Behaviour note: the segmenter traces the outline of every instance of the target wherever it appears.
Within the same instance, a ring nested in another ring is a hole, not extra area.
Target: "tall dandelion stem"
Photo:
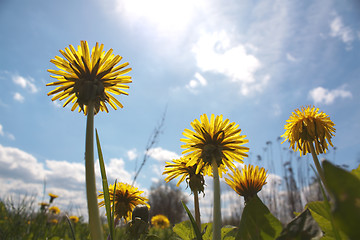
[[[194,196],[194,200],[195,214],[195,219],[199,229],[201,232],[201,224],[200,215],[199,204],[198,191],[193,191]]]
[[[85,158],[86,183],[87,199],[88,204],[89,226],[91,235],[91,239],[96,240],[103,240],[103,235],[100,220],[98,206],[96,190],[96,186],[94,164],[94,103],[87,104],[87,112],[88,110],[87,116],[86,135]]]
[[[326,184],[323,170],[318,159],[315,149],[313,145],[313,143],[308,144],[310,145],[310,149],[314,162],[315,165],[318,173],[322,182],[326,189],[327,190],[328,190]]]
[[[220,240],[221,238],[221,213],[220,194],[220,185],[218,167],[217,163],[215,158],[213,156],[212,162],[213,176],[214,194],[214,198],[213,217],[213,240]]]

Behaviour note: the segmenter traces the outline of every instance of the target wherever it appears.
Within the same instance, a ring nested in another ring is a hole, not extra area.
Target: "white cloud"
[[[29,90],[31,93],[35,93],[39,91],[38,90],[34,83],[34,79],[30,77],[29,78],[25,78],[19,75],[16,74],[12,76],[12,79],[14,83],[25,89],[25,88]]]
[[[128,155],[129,160],[131,160],[131,161],[137,158],[138,156],[138,154],[136,148],[132,149],[127,152],[127,157]]]
[[[4,131],[3,127],[0,123],[0,136],[6,137],[10,139],[11,140],[15,140],[15,136],[12,134]]]
[[[196,72],[194,76],[196,78],[191,80],[190,81],[185,87],[189,90],[194,93],[195,93],[199,92],[196,90],[200,87],[208,86],[207,85],[207,81],[200,73]]]
[[[330,36],[340,38],[344,43],[349,44],[354,40],[354,35],[353,30],[349,27],[344,25],[342,20],[341,17],[336,15],[335,17],[330,24],[330,30],[331,28]]]
[[[106,173],[109,184],[114,184],[116,178],[118,182],[122,182],[126,183],[131,184],[132,179],[131,175],[125,168],[125,163],[123,159],[111,158],[109,164],[105,164]],[[99,185],[101,182],[101,176],[100,172],[99,161],[96,161],[95,168],[95,173],[96,171],[98,185],[101,186],[103,185]]]
[[[339,88],[331,90],[321,87],[313,88],[315,89],[310,90],[309,95],[309,97],[313,100],[315,104],[320,103],[327,104],[331,104],[338,98],[351,98],[353,94],[349,91],[345,90],[345,86],[344,86],[339,87]]]
[[[23,101],[24,103],[24,97],[19,93],[18,92],[14,93],[14,97],[13,95],[14,100],[15,100],[22,103]]]
[[[158,148],[153,148],[149,150],[146,154],[158,161],[160,162],[171,161],[171,160],[180,158],[180,156],[174,152],[169,151],[160,147],[156,147]]]
[[[261,63],[255,56],[248,53],[246,46],[241,44],[233,45],[229,36],[224,30],[220,32],[208,33],[203,34],[198,41],[193,47],[193,51],[197,62],[197,66],[204,72],[210,72],[222,74],[229,78],[232,81],[240,84],[242,94],[247,95],[254,91],[262,91],[263,87],[271,77],[267,76],[260,81],[255,78],[255,74],[261,67]]]
[[[3,136],[4,136],[3,126],[0,124],[0,135]]]
[[[286,55],[287,60],[292,61],[290,62],[295,62],[299,61],[299,59],[294,57],[292,54],[288,53]]]

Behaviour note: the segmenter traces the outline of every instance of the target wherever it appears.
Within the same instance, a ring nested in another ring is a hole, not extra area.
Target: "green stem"
[[[215,158],[214,157],[212,161],[213,175],[214,194],[214,198],[213,217],[213,240],[220,240],[221,238],[221,213],[220,194],[220,183],[219,179],[218,166]]]
[[[86,183],[87,199],[88,206],[89,226],[91,235],[91,239],[96,240],[103,240],[103,234],[100,221],[96,190],[96,186],[94,164],[94,107],[92,103],[87,106],[87,116],[86,135],[85,158]]]
[[[195,219],[197,224],[200,231],[201,233],[201,223],[200,216],[199,203],[198,192],[197,190],[193,192],[194,196],[194,200],[195,212]]]
[[[310,145],[310,149],[314,162],[315,165],[318,173],[322,182],[325,187],[325,190],[326,188],[327,192],[329,192],[326,184],[323,170],[321,166],[314,148],[313,143],[308,144]]]

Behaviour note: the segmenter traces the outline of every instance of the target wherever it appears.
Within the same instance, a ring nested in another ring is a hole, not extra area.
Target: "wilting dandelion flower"
[[[83,109],[85,116],[87,113],[87,107],[90,103],[94,104],[94,109],[95,115],[99,110],[108,112],[107,103],[115,110],[119,107],[122,108],[123,106],[112,94],[118,95],[122,94],[129,95],[122,89],[126,89],[130,88],[127,84],[132,82],[130,76],[122,76],[131,71],[131,68],[125,68],[129,65],[128,62],[115,66],[121,61],[122,57],[118,55],[115,56],[112,49],[106,52],[103,50],[104,46],[97,43],[90,53],[87,41],[82,41],[77,50],[71,45],[60,52],[64,58],[57,56],[50,61],[57,66],[60,70],[48,70],[57,81],[47,84],[47,86],[57,86],[57,88],[49,92],[48,95],[53,95],[52,100],[62,100],[67,99],[63,105],[63,107],[73,102],[72,111],[79,107],[79,112]]]
[[[60,209],[56,206],[52,206],[49,208],[49,212],[53,213],[54,214],[59,214],[60,213]]]
[[[333,145],[331,141],[331,137],[334,136],[335,128],[334,129],[335,124],[331,121],[329,116],[322,112],[319,112],[318,108],[308,106],[300,108],[295,110],[287,121],[287,123],[284,128],[286,130],[282,137],[285,138],[284,143],[287,139],[290,143],[290,147],[295,151],[299,151],[301,156],[311,152],[310,145],[315,144],[315,152],[317,155],[321,153],[325,153],[328,148],[328,144]]]
[[[266,183],[267,173],[264,168],[259,168],[257,165],[254,169],[254,166],[250,164],[244,166],[241,170],[237,169],[234,170],[232,175],[229,174],[230,179],[225,178],[226,183],[237,193],[245,198],[245,202],[247,201],[258,193]]]
[[[48,194],[50,198],[49,202],[52,203],[55,198],[58,198],[58,195],[57,195],[50,193]]]
[[[151,219],[151,223],[155,228],[159,228],[164,229],[169,227],[170,225],[169,219],[166,216],[160,214],[153,216]]]
[[[199,173],[201,168],[205,168],[204,173],[207,175],[211,175],[211,164],[214,159],[219,167],[223,165],[228,167],[231,169],[236,168],[232,161],[234,160],[242,163],[243,158],[249,156],[245,153],[248,152],[250,148],[240,146],[248,142],[245,135],[240,135],[241,131],[235,123],[230,123],[229,119],[224,120],[222,115],[216,117],[216,119],[212,113],[210,121],[208,119],[207,114],[200,115],[200,121],[196,119],[191,123],[191,125],[195,131],[187,129],[184,130],[183,135],[188,138],[181,139],[185,144],[180,147],[187,149],[182,152],[190,159],[187,165],[190,166],[197,164],[196,173]],[[221,168],[219,173],[221,178],[222,171],[226,171],[225,168]]]
[[[204,183],[205,185],[204,176],[204,168],[201,168],[197,174],[196,173],[197,166],[196,164],[192,166],[187,166],[188,160],[188,158],[184,157],[179,158],[181,159],[175,159],[171,161],[173,162],[166,162],[165,171],[162,173],[168,175],[165,179],[166,183],[178,177],[180,177],[179,181],[177,182],[176,186],[179,187],[180,183],[184,181],[185,180],[192,191],[203,192],[204,190]]]
[[[69,219],[74,223],[75,223],[79,222],[79,218],[76,216],[70,216]]]
[[[137,190],[139,189],[128,184],[119,182],[121,183],[116,183],[116,187],[114,191],[114,185],[110,184],[109,189],[109,193],[111,205],[115,204],[115,217],[119,219],[123,217],[127,221],[132,220],[132,212],[135,207],[140,204],[144,204],[149,207],[151,207],[145,202],[149,200],[148,199],[140,195],[144,192]],[[100,208],[105,205],[105,200],[98,203]],[[104,197],[103,191],[98,196],[99,199],[103,199]]]

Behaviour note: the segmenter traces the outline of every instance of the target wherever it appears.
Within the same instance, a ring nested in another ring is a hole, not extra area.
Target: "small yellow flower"
[[[186,138],[181,139],[185,144],[180,147],[187,149],[182,152],[187,155],[185,156],[190,159],[186,166],[197,165],[196,173],[198,174],[203,167],[204,169],[204,175],[211,175],[212,169],[211,165],[214,158],[215,159],[218,167],[220,168],[219,175],[222,176],[222,172],[226,172],[226,168],[220,166],[226,166],[231,169],[236,168],[232,161],[234,160],[242,163],[244,158],[248,156],[245,152],[249,152],[249,148],[240,146],[248,142],[244,135],[240,135],[241,131],[235,123],[230,123],[229,119],[224,120],[222,115],[215,117],[213,113],[209,122],[207,115],[204,114],[200,116],[200,121],[196,119],[191,123],[191,125],[195,131],[185,129],[183,133]]]
[[[54,214],[59,214],[60,213],[60,209],[56,206],[53,206],[49,208],[49,212],[53,213]]]
[[[310,144],[315,143],[315,151],[317,155],[321,153],[325,153],[328,148],[328,142],[332,147],[331,137],[334,136],[335,128],[334,129],[335,124],[331,121],[329,116],[322,112],[319,113],[319,109],[314,107],[307,106],[306,108],[304,107],[295,110],[287,121],[287,123],[284,127],[286,131],[281,137],[285,138],[284,143],[287,139],[290,143],[290,147],[295,151],[299,151],[301,156],[311,152],[310,148]]]
[[[75,223],[79,222],[79,218],[76,216],[70,216],[69,219],[74,223]]]
[[[233,170],[233,175],[228,174],[231,179],[225,178],[226,183],[237,193],[245,198],[245,202],[246,201],[257,194],[262,188],[266,184],[267,172],[264,168],[259,168],[257,165],[254,169],[254,166],[250,164],[244,166],[241,171],[238,169]]]
[[[192,166],[187,166],[188,160],[188,158],[182,157],[180,159],[176,159],[171,162],[166,162],[165,170],[162,175],[167,174],[169,175],[165,178],[166,183],[176,178],[181,176],[181,177],[175,186],[179,187],[180,183],[185,180],[192,191],[195,192],[195,191],[202,192],[204,191],[204,183],[205,185],[204,176],[204,168],[201,168],[198,174],[196,174],[197,165],[196,164]]]
[[[111,48],[108,52],[103,51],[104,46],[97,43],[90,53],[87,41],[82,41],[77,51],[72,45],[60,51],[64,58],[56,56],[51,62],[57,66],[60,70],[48,70],[57,81],[47,84],[47,86],[57,86],[57,88],[49,92],[48,95],[54,95],[51,101],[67,99],[63,105],[64,107],[71,102],[73,103],[72,112],[79,106],[79,113],[82,109],[86,116],[87,113],[86,106],[90,103],[94,103],[94,113],[96,114],[99,110],[109,112],[105,103],[108,103],[113,109],[117,109],[116,105],[122,108],[123,106],[112,94],[118,95],[123,94],[127,95],[129,94],[121,89],[128,89],[130,86],[124,85],[132,82],[130,76],[121,76],[131,71],[131,68],[125,68],[130,64],[126,62],[120,65],[116,66],[121,60],[122,56],[112,54],[113,50]]]
[[[58,198],[58,195],[57,195],[50,193],[48,194],[50,198],[49,202],[52,203],[55,198]]]
[[[128,184],[120,182],[116,184],[116,188],[114,193],[114,185],[110,184],[109,188],[109,192],[111,205],[115,204],[115,217],[121,219],[123,216],[125,220],[128,221],[132,219],[132,212],[135,207],[140,204],[144,204],[150,208],[149,204],[145,203],[148,199],[140,195],[144,192],[137,190],[139,189]],[[102,191],[98,196],[99,199],[103,199],[105,197]],[[98,203],[99,207],[105,206],[104,200]]]
[[[58,222],[58,220],[56,219],[52,219],[51,218],[50,223],[57,224]]]
[[[159,228],[164,229],[169,227],[170,225],[169,219],[165,216],[160,214],[158,215],[156,215],[151,218],[151,223],[155,228]]]

